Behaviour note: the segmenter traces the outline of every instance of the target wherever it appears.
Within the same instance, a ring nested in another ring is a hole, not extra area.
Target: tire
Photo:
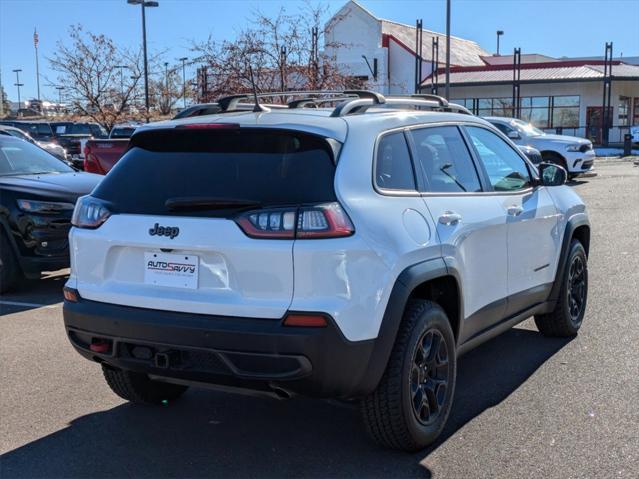
[[[105,379],[107,383],[114,393],[124,399],[137,404],[156,405],[161,404],[164,400],[173,401],[180,397],[189,387],[151,380],[147,375],[140,373],[115,369],[103,365],[102,368]]]
[[[21,278],[22,275],[11,245],[3,232],[0,232],[0,293],[4,293],[14,288]]]
[[[433,443],[442,432],[451,409],[454,393],[456,374],[456,362],[455,341],[449,320],[441,307],[430,301],[416,300],[410,302],[406,310],[385,372],[376,390],[361,401],[360,406],[368,433],[376,442],[385,447],[407,451],[417,451]],[[428,368],[420,368],[420,363],[427,363]],[[424,405],[423,398],[428,399]]]
[[[577,240],[572,240],[565,271],[563,277],[560,292],[554,310],[548,314],[536,315],[534,319],[538,329],[543,335],[553,337],[570,337],[576,335],[582,324],[586,308],[588,287],[587,257],[582,244]]]
[[[565,169],[568,174],[570,174],[565,159],[558,154],[553,152],[544,152],[542,155],[542,161],[555,164]]]

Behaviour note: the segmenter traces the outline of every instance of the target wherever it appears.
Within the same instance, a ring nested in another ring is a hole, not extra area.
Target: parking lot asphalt
[[[414,455],[383,450],[367,440],[357,409],[349,405],[299,398],[283,401],[231,395],[205,390],[190,390],[179,402],[155,408],[130,405],[116,397],[103,382],[99,366],[82,359],[69,345],[62,326],[61,291],[65,270],[23,286],[20,291],[0,298],[0,477],[410,477],[465,478],[484,477],[631,478],[639,475],[639,269],[639,168],[629,161],[597,161],[597,175],[571,184],[586,201],[592,222],[592,239],[589,266],[590,291],[585,321],[579,336],[571,340],[542,338],[531,319],[461,358],[455,402],[445,433],[435,446]]]

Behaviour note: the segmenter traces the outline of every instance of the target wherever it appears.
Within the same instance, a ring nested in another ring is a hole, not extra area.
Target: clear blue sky
[[[502,53],[511,52],[513,47],[520,46],[523,53],[541,53],[552,56],[583,56],[602,55],[605,41],[614,41],[614,55],[639,56],[639,0],[452,0],[452,34],[477,41],[485,50],[495,51],[495,30],[505,30],[501,43]],[[119,44],[133,47],[141,43],[140,9],[126,4],[126,0],[0,0],[0,64],[3,84],[11,100],[16,100],[15,75],[10,71],[21,67],[22,99],[36,97],[33,31],[37,27],[40,38],[40,77],[52,77],[46,57],[52,53],[58,40],[65,40],[69,24],[80,23],[88,30],[110,36]],[[305,3],[297,0],[159,0],[161,7],[147,10],[147,24],[150,49],[158,51],[169,48],[169,60],[189,55],[190,40],[204,39],[210,34],[217,39],[232,38],[236,32],[245,26],[252,10],[258,8],[265,13],[274,15],[282,5],[293,14]],[[362,4],[379,17],[414,25],[415,18],[422,18],[426,29],[445,32],[445,0],[362,0]],[[42,97],[56,99],[55,90],[45,86],[46,81],[41,79]],[[344,4],[345,0],[322,1],[334,12]]]

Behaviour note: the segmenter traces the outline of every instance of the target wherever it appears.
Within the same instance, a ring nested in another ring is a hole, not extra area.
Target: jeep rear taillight
[[[308,239],[346,237],[354,234],[354,228],[350,220],[342,208],[337,202],[308,206],[277,209],[265,209],[246,212],[236,218],[236,222],[247,235],[254,238],[271,239]]]

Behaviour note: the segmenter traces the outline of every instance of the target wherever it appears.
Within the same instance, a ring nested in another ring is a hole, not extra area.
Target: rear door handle
[[[508,215],[513,216],[519,216],[523,211],[523,207],[517,205],[513,205],[509,207],[508,207],[507,211]]]
[[[459,223],[462,219],[461,215],[457,213],[449,211],[445,211],[438,219],[439,223],[446,225]]]

